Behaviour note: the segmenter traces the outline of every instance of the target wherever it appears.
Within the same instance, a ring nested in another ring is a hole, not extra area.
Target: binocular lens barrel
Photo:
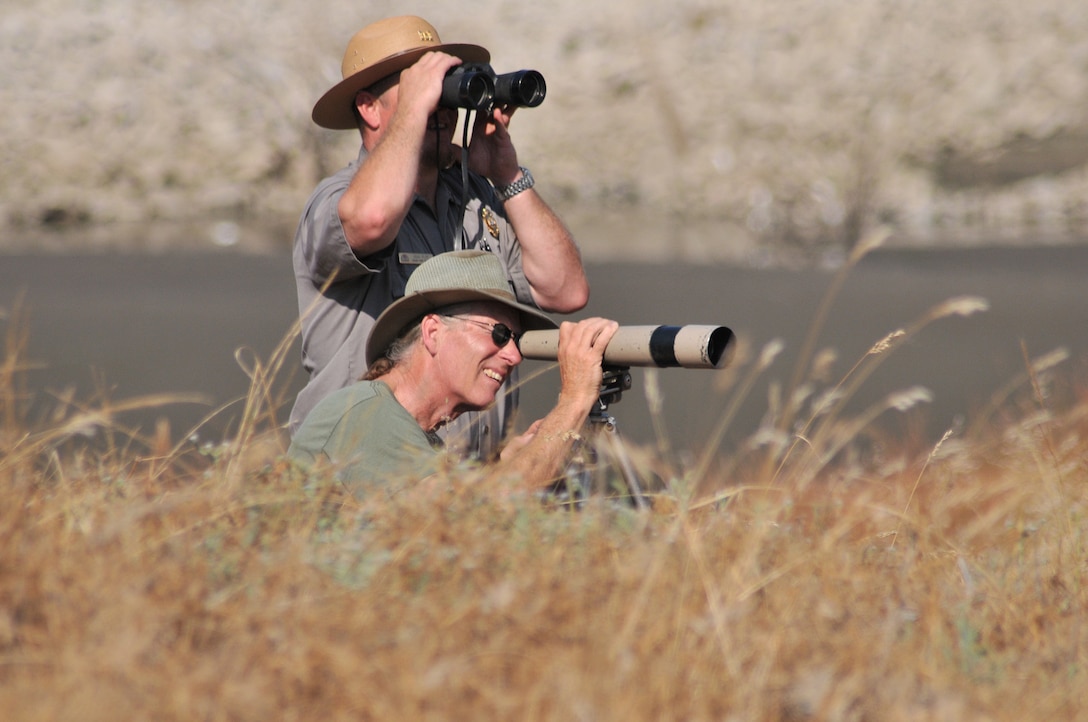
[[[495,78],[495,104],[529,107],[536,107],[543,102],[546,92],[546,84],[542,74],[534,70],[522,70],[499,75]]]
[[[481,63],[465,63],[451,69],[444,78],[439,105],[448,108],[465,108],[478,111],[486,111],[494,106],[512,106],[535,107],[543,102],[546,92],[545,80],[539,72],[534,70],[521,70],[497,76],[490,65]]]
[[[444,107],[453,108],[466,108],[476,110],[482,110],[487,108],[492,104],[495,93],[495,84],[493,79],[489,74],[482,72],[462,72],[448,75],[444,79],[439,104]]]

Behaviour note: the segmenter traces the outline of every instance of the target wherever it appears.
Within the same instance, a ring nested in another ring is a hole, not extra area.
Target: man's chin
[[[452,167],[458,160],[459,147],[449,143],[441,152],[435,152],[432,148],[431,150],[425,149],[423,155],[422,161],[425,166],[432,166],[443,170]]]
[[[443,169],[447,169],[453,166],[459,159],[459,154],[460,148],[451,143],[441,155],[441,166]]]

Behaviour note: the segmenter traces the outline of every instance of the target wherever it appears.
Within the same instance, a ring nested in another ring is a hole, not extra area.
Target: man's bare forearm
[[[569,229],[534,189],[529,189],[507,200],[503,206],[521,244],[523,269],[536,303],[544,310],[559,313],[570,313],[585,307],[589,297],[589,288],[578,247]]]
[[[339,202],[338,210],[348,243],[358,256],[364,257],[384,249],[393,242],[411,205],[418,178],[422,133],[394,126],[368,156],[355,175]]]
[[[574,444],[580,441],[586,418],[597,396],[566,399],[561,398],[559,404],[542,420],[532,439],[509,458],[505,455],[496,467],[496,472],[504,477],[518,479],[525,488],[534,489],[545,488],[554,482],[562,473]]]

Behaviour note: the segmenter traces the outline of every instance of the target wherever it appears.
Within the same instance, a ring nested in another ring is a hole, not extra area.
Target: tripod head
[[[603,367],[603,376],[598,401],[587,417],[590,424],[602,424],[610,430],[614,430],[616,426],[615,418],[607,413],[610,404],[618,402],[622,397],[623,392],[632,389],[632,378],[630,372],[630,367],[606,364]]]

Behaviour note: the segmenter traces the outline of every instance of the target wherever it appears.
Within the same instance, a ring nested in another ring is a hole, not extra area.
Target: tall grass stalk
[[[967,316],[988,309],[988,301],[975,297],[959,297],[938,304],[906,328],[893,332],[872,346],[868,351],[825,397],[829,402],[816,405],[810,418],[803,426],[798,436],[805,439],[805,448],[810,457],[816,457],[814,462],[817,469],[828,462],[862,431],[869,428],[881,414],[892,408],[904,413],[918,404],[930,401],[928,391],[920,387],[892,394],[884,401],[873,405],[854,418],[843,421],[844,408],[888,354],[931,323],[951,315]],[[789,459],[789,450],[783,457],[775,474],[776,478]]]
[[[836,271],[827,290],[821,299],[801,346],[787,389],[787,399],[800,387],[814,355],[818,339],[824,328],[831,309],[850,274],[860,261],[871,252],[882,246],[890,235],[890,228],[881,225],[871,231],[861,239],[848,256],[845,263]],[[797,409],[792,406],[787,406],[778,424],[778,429],[785,433],[791,426]]]

